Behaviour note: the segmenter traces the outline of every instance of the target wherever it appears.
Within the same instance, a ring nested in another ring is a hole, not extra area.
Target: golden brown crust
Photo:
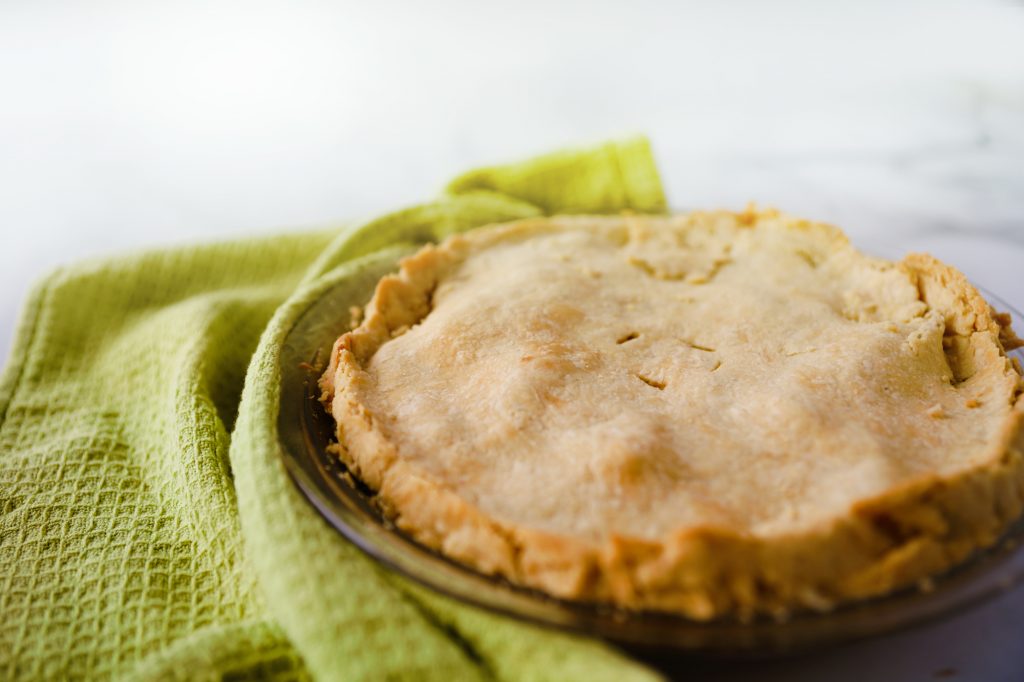
[[[432,312],[434,291],[466,259],[489,248],[562,231],[599,229],[625,244],[636,229],[658,229],[658,218],[574,218],[532,219],[453,237],[404,260],[398,273],[382,279],[359,327],[337,339],[321,384],[326,402],[337,421],[341,456],[354,474],[375,490],[386,515],[418,541],[476,569],[563,598],[608,602],[627,608],[673,611],[698,619],[829,608],[846,601],[882,594],[941,572],[994,541],[1024,510],[1024,402],[1020,377],[1004,353],[1016,341],[1007,318],[996,314],[960,272],[926,255],[909,255],[899,266],[930,314],[940,315],[944,330],[942,345],[951,374],[948,381],[969,396],[965,409],[997,426],[980,451],[944,472],[908,477],[880,493],[858,499],[844,512],[770,532],[724,521],[688,525],[653,538],[610,533],[598,540],[499,520],[402,455],[387,425],[395,416],[375,413],[368,403],[375,379],[367,370],[376,351],[422,321]],[[730,228],[757,229],[762,223],[795,233],[811,232],[827,253],[855,254],[837,229],[769,211],[738,214],[710,213],[661,220],[729,223]],[[728,260],[728,248],[700,267],[683,259],[661,258],[659,250],[640,252],[630,262],[651,276],[700,284]],[[876,314],[870,305],[843,314],[858,319]],[[631,462],[618,462],[615,475],[628,475]],[[941,422],[950,408],[937,405],[933,417]],[[800,254],[814,268],[820,252]]]

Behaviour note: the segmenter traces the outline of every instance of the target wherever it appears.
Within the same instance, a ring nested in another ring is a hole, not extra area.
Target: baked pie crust
[[[337,340],[321,383],[324,401],[338,423],[338,456],[373,491],[385,515],[417,541],[473,568],[558,597],[680,613],[698,619],[824,609],[926,580],[994,542],[1024,510],[1024,387],[1019,364],[1004,352],[1020,344],[1004,315],[996,314],[958,270],[919,253],[894,263],[859,254],[838,229],[767,210],[653,217],[554,217],[482,228],[421,249],[380,281],[360,325]]]

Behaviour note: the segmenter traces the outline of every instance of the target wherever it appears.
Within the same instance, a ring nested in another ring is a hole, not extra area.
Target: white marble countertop
[[[0,357],[7,353],[17,309],[32,281],[54,266],[81,257],[177,242],[270,232],[362,216],[428,198],[450,175],[476,164],[510,159],[562,145],[640,131],[650,135],[675,207],[740,207],[750,200],[841,225],[862,247],[892,252],[928,249],[1019,308],[1024,308],[1024,3],[1006,1],[825,3],[519,2],[513,8],[467,1],[347,3],[74,2],[5,0],[0,9]],[[959,618],[915,631],[761,667],[758,679],[819,680],[1023,680],[1024,592],[1018,591]],[[749,678],[750,667],[694,665],[692,679]]]

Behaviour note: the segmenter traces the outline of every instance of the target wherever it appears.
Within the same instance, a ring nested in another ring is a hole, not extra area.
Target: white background
[[[138,247],[314,226],[375,213],[430,197],[448,177],[473,165],[513,159],[557,146],[635,132],[649,133],[674,207],[740,207],[750,200],[840,224],[863,247],[889,252],[922,247],[961,266],[976,281],[1024,308],[1024,3],[1004,1],[926,2],[521,2],[511,6],[477,2],[241,3],[0,0],[0,358],[7,352],[16,313],[31,281],[61,262]],[[939,669],[954,668],[956,680],[1024,680],[1024,597],[1017,593],[958,620],[896,637],[758,668],[695,668],[689,679],[758,674],[772,679],[929,680]]]

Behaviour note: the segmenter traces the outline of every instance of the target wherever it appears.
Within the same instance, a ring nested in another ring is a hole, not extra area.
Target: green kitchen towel
[[[167,250],[83,263],[58,270],[37,286],[26,307],[0,386],[0,679],[234,679],[641,680],[655,675],[604,644],[514,622],[440,597],[383,569],[329,527],[293,486],[284,468],[276,437],[280,346],[298,315],[325,290],[341,291],[370,266],[390,261],[408,247],[491,222],[559,212],[663,212],[664,198],[646,140],[635,139],[467,173],[449,185],[442,199],[346,228]]]

